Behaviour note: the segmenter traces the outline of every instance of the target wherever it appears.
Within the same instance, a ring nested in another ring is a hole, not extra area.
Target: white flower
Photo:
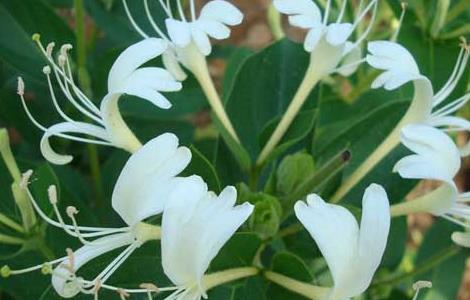
[[[34,207],[42,218],[51,225],[62,228],[66,233],[79,239],[84,245],[74,252],[69,251],[69,255],[45,264],[51,267],[57,265],[52,272],[52,285],[59,295],[65,298],[70,298],[81,292],[89,294],[97,294],[100,288],[115,289],[117,288],[104,284],[117,269],[134,251],[147,241],[160,239],[161,233],[160,227],[142,222],[145,218],[160,214],[169,200],[174,198],[171,194],[181,195],[179,182],[194,181],[193,177],[186,178],[176,177],[189,163],[191,158],[191,151],[185,147],[178,147],[178,141],[175,135],[167,133],[155,138],[147,143],[131,156],[120,174],[113,193],[112,202],[113,209],[123,218],[127,226],[119,228],[107,228],[78,226],[75,217],[78,212],[74,207],[67,207],[67,215],[72,219],[72,225],[67,225],[58,209],[56,188],[52,185],[49,189],[49,197],[58,221],[49,218],[40,208],[28,190],[27,185],[31,172],[25,176],[23,186],[29,195]],[[84,265],[103,254],[122,247],[126,247],[105,269],[92,280],[86,280],[75,274]],[[38,266],[18,271],[12,271],[12,275],[43,268],[43,264]],[[132,292],[145,293],[148,289],[139,289]],[[162,290],[174,290],[177,288],[171,287]],[[97,238],[88,242],[89,238]]]
[[[357,14],[354,23],[343,22],[343,20],[347,6],[347,0],[343,0],[339,8],[340,12],[336,20],[329,23],[331,7],[331,0],[327,1],[323,17],[320,10],[313,0],[274,0],[274,5],[278,11],[289,16],[288,18],[290,25],[308,30],[305,38],[304,45],[305,50],[312,53],[312,58],[317,57],[317,68],[326,75],[334,72],[338,72],[344,75],[350,75],[355,71],[360,63],[364,61],[361,57],[360,45],[367,36],[371,29],[376,16],[378,1],[372,0],[365,8],[361,8]],[[355,42],[347,41],[373,6],[373,11],[371,20],[367,28]],[[344,58],[343,66],[337,68],[338,64]]]
[[[237,195],[235,187],[226,187],[219,196],[207,191],[207,186],[198,176],[186,179],[169,200],[163,213],[162,226],[162,262],[165,274],[179,288],[166,299],[199,299],[203,296],[206,297],[206,288],[203,281],[203,277],[211,261],[217,254],[222,247],[235,232],[247,219],[253,211],[253,206],[248,203],[234,207]]]
[[[362,215],[360,227],[352,214],[346,209],[340,206],[326,203],[319,196],[312,194],[307,197],[307,204],[301,201],[297,202],[295,206],[295,214],[315,240],[328,265],[334,281],[334,285],[327,299],[332,300],[342,300],[357,296],[364,292],[370,284],[373,276],[380,264],[387,242],[390,224],[390,212],[388,199],[385,190],[377,184],[372,184],[365,191],[362,203]]]
[[[459,193],[456,185],[453,180],[460,168],[461,164],[460,154],[459,150],[451,138],[440,130],[428,125],[416,124],[412,124],[405,126],[402,130],[401,141],[406,147],[415,153],[405,157],[398,161],[393,170],[399,173],[403,178],[414,179],[424,179],[441,181],[441,185],[434,190],[424,195],[413,200],[398,204],[392,206],[391,211],[393,216],[398,216],[418,212],[426,212],[441,217],[466,228],[470,227],[465,221],[470,221],[470,206],[467,205],[470,201],[470,193]]]
[[[157,23],[153,18],[150,11],[147,0],[144,0],[144,5],[147,17],[155,32],[159,37],[168,41],[170,46],[163,56],[163,61],[165,66],[174,76],[180,80],[184,80],[186,76],[183,70],[179,65],[180,62],[193,73],[197,72],[197,69],[201,67],[199,63],[202,58],[209,55],[213,49],[209,38],[218,40],[227,39],[230,35],[230,30],[229,26],[239,25],[243,19],[243,15],[235,6],[228,2],[223,0],[213,0],[204,5],[197,17],[196,13],[194,0],[189,0],[190,8],[190,18],[186,17],[182,7],[181,0],[176,0],[177,15],[174,14],[170,2],[159,1],[161,7],[168,17],[165,21],[166,25],[167,33],[166,35],[162,29],[158,27]],[[124,7],[131,23],[138,33],[144,38],[148,38],[150,36],[141,29],[134,19],[127,5],[127,1],[123,0]]]
[[[401,126],[411,123],[423,123],[440,128],[446,131],[470,131],[470,121],[451,115],[467,103],[470,98],[470,93],[463,96],[444,105],[441,105],[448,97],[456,87],[465,70],[470,54],[470,49],[464,40],[462,43],[462,48],[458,57],[454,70],[445,85],[435,94],[433,90],[432,84],[428,78],[421,74],[419,69],[414,59],[407,49],[397,43],[386,41],[376,41],[368,43],[368,49],[370,53],[366,58],[368,63],[373,67],[384,71],[372,84],[372,88],[378,88],[382,86],[389,91],[397,88],[410,81],[414,83],[414,96],[410,107],[401,122]],[[470,154],[470,144],[467,144],[460,150],[463,157]]]
[[[34,38],[50,64],[43,69],[47,79],[53,104],[57,111],[64,121],[47,128],[39,123],[32,115],[26,105],[24,98],[24,81],[19,77],[18,86],[18,93],[21,97],[24,108],[28,116],[37,127],[45,132],[41,140],[40,149],[46,159],[55,164],[67,164],[72,160],[73,156],[57,154],[51,147],[49,141],[49,137],[56,136],[76,141],[118,147],[133,153],[141,147],[141,143],[127,126],[121,116],[118,105],[119,98],[124,94],[137,96],[144,99],[161,108],[166,109],[170,108],[172,104],[159,92],[166,92],[177,91],[181,89],[181,83],[175,80],[169,72],[160,68],[140,66],[163,53],[167,48],[167,43],[160,39],[153,38],[144,40],[126,49],[117,59],[110,70],[108,80],[108,93],[103,99],[99,108],[78,88],[74,81],[72,72],[67,52],[71,49],[70,45],[62,46],[56,62],[53,57],[54,43],[50,43],[45,49],[36,34]],[[50,73],[53,73],[64,96],[72,105],[86,117],[95,122],[92,124],[74,120],[62,110],[56,97],[52,83]],[[86,138],[79,135],[87,135],[94,138]]]

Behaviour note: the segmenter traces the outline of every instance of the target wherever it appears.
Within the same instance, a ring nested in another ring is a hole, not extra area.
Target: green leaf
[[[304,76],[309,60],[308,54],[303,50],[302,46],[286,40],[282,40],[273,44],[260,52],[247,58],[238,72],[232,89],[227,99],[226,110],[243,145],[248,152],[252,160],[256,159],[263,145],[260,145],[259,139],[262,132],[272,120],[284,113]],[[311,109],[314,104],[316,97],[312,94],[306,102],[303,109]]]
[[[192,153],[192,157],[191,161],[189,165],[183,172],[180,176],[185,176],[196,175],[201,176],[207,184],[210,190],[219,193],[221,189],[220,181],[214,167],[206,157],[195,147],[191,146],[190,148]]]
[[[258,250],[261,245],[261,241],[259,237],[252,233],[236,233],[224,246],[219,253],[216,258],[212,261],[209,273],[223,270],[231,268],[241,267],[246,266],[251,266],[254,258]]]

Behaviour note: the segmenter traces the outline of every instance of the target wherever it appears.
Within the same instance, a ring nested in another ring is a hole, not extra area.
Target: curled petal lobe
[[[191,27],[189,23],[169,18],[165,20],[169,36],[173,43],[179,47],[183,48],[187,46],[191,43]]]
[[[73,266],[68,258],[60,264],[54,269],[52,277],[52,285],[57,293],[64,298],[72,298],[80,292],[80,287],[74,282],[67,279],[72,275],[71,270],[76,271],[90,261],[98,257],[115,249],[134,243],[134,236],[130,233],[122,233],[120,234],[115,234],[97,239],[91,244],[84,245],[73,253]]]
[[[206,33],[211,37],[215,39],[220,40],[228,38],[230,35],[230,30],[227,26],[222,23],[216,21],[210,20],[197,20],[195,26],[196,24],[198,28]]]
[[[50,162],[58,165],[62,165],[70,163],[72,161],[73,157],[69,155],[63,155],[59,154],[53,150],[50,144],[49,139],[50,137],[64,133],[75,133],[93,136],[103,141],[108,141],[108,135],[105,129],[94,125],[82,122],[62,122],[54,125],[48,128],[41,139],[40,143],[40,147],[42,155]]]
[[[322,20],[321,12],[317,5],[313,1],[309,0],[298,0],[294,1],[288,0],[275,0],[273,3],[277,10],[282,13],[293,16],[294,18],[289,18],[289,21],[293,21],[290,25],[297,26],[302,28],[306,28],[305,25],[309,24],[313,25],[309,28],[312,28],[321,24]]]
[[[202,30],[196,26],[192,25],[194,26],[191,26],[191,34],[194,42],[199,50],[204,56],[208,56],[211,52],[212,51],[212,47],[208,36],[207,33]]]
[[[123,169],[116,183],[112,197],[112,205],[114,209],[123,219],[127,224],[132,225],[137,223],[145,218],[162,212],[165,205],[168,200],[170,191],[175,188],[176,183],[175,178],[178,174],[184,170],[191,160],[191,153],[189,149],[185,147],[178,147],[178,138],[173,134],[165,133],[148,142],[130,157]]]
[[[253,206],[248,203],[241,205],[235,206],[236,196],[236,191],[234,187],[226,187],[219,196],[207,191],[207,187],[199,177],[184,178],[183,185],[188,187],[179,189],[172,196],[164,210],[162,224],[162,261],[165,273],[176,285],[188,288],[199,286],[199,295],[205,295],[205,290],[202,279],[210,263],[227,241],[246,220],[253,211]]]
[[[161,39],[153,38],[148,38],[129,47],[123,52],[118,57],[110,70],[108,78],[108,91],[111,92],[119,90],[126,82],[126,79],[139,67],[150,60],[162,54],[167,48],[167,42]]]
[[[451,138],[440,130],[427,125],[415,124],[410,124],[402,128],[401,133],[401,141],[407,148],[416,153],[405,157],[398,161],[393,170],[397,172],[404,178],[440,180],[448,182],[452,182],[461,165],[460,156],[460,152]]]
[[[236,7],[232,4],[226,1],[218,0],[214,0],[208,2],[202,9],[200,15],[199,20],[212,20],[220,22],[224,24],[232,26],[239,25],[243,19],[243,15],[241,11]]]
[[[312,52],[318,44],[319,43],[321,38],[322,38],[324,29],[323,26],[319,26],[313,28],[308,32],[304,42],[304,49],[308,52]]]

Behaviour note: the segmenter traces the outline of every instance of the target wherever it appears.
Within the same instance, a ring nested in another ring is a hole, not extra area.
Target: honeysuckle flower
[[[441,217],[469,229],[470,225],[466,223],[470,220],[470,206],[467,205],[470,201],[470,193],[459,193],[458,189],[453,180],[460,168],[461,164],[461,159],[459,150],[452,139],[446,134],[440,130],[429,125],[417,124],[412,124],[405,126],[402,130],[401,141],[406,147],[415,153],[405,157],[398,161],[394,167],[394,171],[399,173],[403,178],[412,179],[421,179],[436,180],[441,182],[440,186],[434,190],[424,195],[413,200],[391,206],[391,212],[392,216],[399,216],[419,212],[426,212]]]
[[[217,254],[222,247],[235,232],[247,219],[253,211],[253,205],[246,203],[235,206],[237,194],[236,189],[230,186],[224,189],[219,196],[207,191],[207,185],[198,177],[193,177],[184,181],[184,185],[171,195],[163,213],[162,224],[162,263],[165,274],[178,288],[175,292],[165,299],[198,299],[207,297],[206,292],[210,285],[204,278],[204,274],[208,268],[211,261]]]
[[[61,228],[68,234],[77,238],[85,245],[73,252],[69,251],[68,255],[50,262],[22,270],[9,271],[9,274],[18,274],[39,269],[49,268],[52,275],[52,285],[59,295],[65,298],[70,298],[81,292],[89,294],[96,294],[100,288],[117,289],[112,286],[106,285],[106,281],[133,252],[143,244],[151,240],[158,240],[161,236],[160,227],[143,222],[148,217],[160,214],[170,199],[176,199],[170,194],[182,195],[179,189],[189,187],[180,183],[186,181],[195,181],[193,177],[183,178],[177,176],[189,163],[192,154],[188,148],[178,146],[178,139],[174,134],[165,133],[148,142],[130,157],[123,169],[116,183],[112,198],[112,205],[114,209],[126,223],[126,227],[116,228],[86,227],[78,226],[75,216],[78,212],[74,207],[67,207],[67,214],[72,221],[72,225],[66,224],[57,206],[57,192],[54,186],[49,187],[49,197],[58,221],[53,220],[44,213],[34,199],[27,186],[31,171],[24,176],[23,185],[40,217],[53,226]],[[77,271],[84,265],[103,254],[122,247],[126,247],[107,267],[92,280],[85,280],[77,275]],[[147,293],[148,289],[139,289],[131,292]],[[158,290],[175,290],[176,288],[170,287]],[[88,238],[95,238],[89,242]]]
[[[74,158],[69,155],[62,155],[55,152],[48,141],[52,136],[56,136],[76,141],[117,147],[133,153],[141,147],[141,143],[125,123],[119,111],[118,101],[123,94],[134,95],[150,102],[159,108],[166,109],[171,108],[171,103],[159,92],[169,92],[181,90],[181,83],[175,80],[169,72],[162,68],[150,67],[140,67],[145,63],[162,54],[167,48],[167,42],[161,39],[149,38],[131,46],[121,53],[111,68],[108,78],[108,92],[98,107],[78,88],[74,81],[68,53],[72,46],[67,44],[62,46],[55,61],[53,51],[54,43],[49,43],[45,49],[40,41],[39,36],[35,34],[34,39],[50,64],[42,69],[47,78],[53,105],[64,121],[49,127],[41,125],[33,116],[29,110],[24,99],[24,83],[20,76],[18,80],[18,92],[27,115],[36,126],[44,132],[40,145],[43,156],[49,161],[55,164],[67,164]],[[74,120],[61,109],[52,84],[51,73],[53,73],[63,95],[82,115],[93,122],[91,123]],[[80,135],[86,135],[93,138],[80,137]]]
[[[257,164],[262,165],[280,141],[286,132],[312,90],[319,81],[334,73],[339,73],[344,76],[348,76],[355,72],[357,67],[366,60],[362,58],[360,46],[370,32],[376,16],[378,0],[371,0],[366,7],[360,7],[353,23],[344,22],[344,17],[348,1],[343,0],[339,8],[340,12],[336,19],[329,23],[331,16],[331,0],[327,1],[323,16],[318,6],[311,0],[274,0],[274,5],[278,11],[289,16],[289,23],[293,26],[308,30],[304,43],[305,50],[310,53],[310,61],[305,76],[281,121],[260,153]],[[372,15],[368,25],[364,31],[354,42],[348,41],[358,26],[364,21],[365,17],[372,9]]]
[[[157,36],[167,41],[169,46],[162,56],[164,66],[175,78],[181,81],[185,80],[187,76],[181,64],[194,75],[200,84],[213,110],[230,135],[238,142],[238,137],[226,113],[209,73],[206,58],[211,53],[212,49],[210,38],[218,40],[227,39],[230,35],[230,26],[241,24],[244,15],[232,4],[223,0],[212,0],[205,4],[197,16],[194,0],[189,0],[190,16],[186,17],[180,0],[175,0],[177,13],[173,13],[173,9],[170,1],[159,0],[160,7],[168,17],[165,21],[166,31],[160,28],[151,13],[147,0],[143,0],[146,15]],[[122,0],[127,15],[134,29],[146,40],[150,35],[143,31],[133,17],[126,0]]]
[[[295,204],[295,212],[297,217],[315,240],[327,263],[334,281],[334,285],[325,299],[332,300],[342,300],[357,296],[364,292],[370,284],[373,276],[380,264],[387,242],[390,224],[390,209],[387,195],[385,191],[380,185],[372,184],[365,191],[362,202],[362,215],[360,227],[353,215],[346,208],[336,205],[327,203],[317,195],[312,194],[307,197],[307,203],[300,201]]]
[[[470,248],[470,232],[454,232],[451,236],[453,242],[462,247]]]
[[[453,71],[448,80],[438,92],[434,94],[432,83],[426,76],[422,75],[416,62],[408,50],[399,44],[388,41],[376,41],[368,43],[368,50],[370,54],[365,58],[372,67],[385,71],[372,82],[372,88],[383,87],[388,90],[393,90],[409,82],[414,84],[414,96],[407,111],[400,121],[384,141],[376,149],[361,166],[357,168],[343,184],[334,196],[332,200],[337,201],[341,198],[388,154],[400,143],[400,130],[408,124],[415,123],[427,124],[448,132],[465,131],[470,131],[470,121],[452,115],[470,100],[470,92],[457,99],[442,104],[454,90],[465,70],[470,54],[470,48],[463,39],[460,53]],[[460,152],[462,156],[470,155],[470,143],[460,148]]]

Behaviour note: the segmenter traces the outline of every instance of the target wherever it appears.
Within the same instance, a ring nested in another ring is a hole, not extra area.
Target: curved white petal
[[[419,79],[424,77],[420,73],[419,69],[414,59],[407,49],[397,43],[386,41],[376,41],[368,43],[368,50],[370,53],[366,58],[368,64],[377,69],[384,70],[385,72],[375,80],[371,87],[376,88],[383,86],[389,90],[394,89],[410,81]]]
[[[112,197],[112,205],[114,209],[128,225],[133,225],[150,216],[161,213],[168,200],[169,195],[176,185],[175,177],[188,165],[191,159],[191,153],[189,149],[185,147],[178,147],[178,138],[173,134],[169,133],[165,133],[149,141],[130,157],[123,169],[116,183]]]
[[[322,20],[322,16],[320,10],[314,1],[308,0],[298,0],[294,1],[290,0],[274,0],[273,4],[278,11],[284,14],[290,15],[289,19],[290,25],[297,26],[303,28],[310,28],[317,27],[321,24]],[[310,27],[307,26],[310,25]]]
[[[73,157],[69,155],[63,155],[59,154],[53,150],[49,142],[50,137],[59,135],[63,133],[75,133],[93,136],[103,141],[108,141],[109,139],[108,135],[105,129],[98,126],[82,122],[62,122],[64,123],[59,123],[52,126],[47,129],[41,139],[40,144],[40,148],[41,152],[45,159],[54,164],[61,165],[67,164],[72,161]]]
[[[340,287],[347,286],[351,276],[348,272],[354,272],[353,266],[358,254],[358,240],[359,232],[358,223],[350,212],[343,207],[326,203],[319,196],[312,194],[307,197],[307,204],[301,201],[297,202],[294,208],[297,217],[314,239],[327,263],[334,280],[335,287]]]
[[[230,35],[230,29],[225,25],[224,24],[217,21],[209,20],[199,20],[195,22],[195,24],[198,28],[206,33],[211,37],[215,39],[220,40],[228,38]]]
[[[381,185],[371,184],[365,191],[362,202],[362,214],[359,237],[359,259],[356,264],[360,271],[355,279],[356,289],[351,295],[358,295],[365,291],[369,285],[375,272],[379,266],[386,247],[390,226],[390,207],[388,198],[386,192]]]
[[[428,122],[430,125],[447,130],[456,131],[465,131],[470,132],[470,121],[467,120],[460,117],[452,116],[440,116],[438,117],[432,117]],[[470,155],[470,141],[463,146],[458,148],[462,157],[466,157],[466,156]]]
[[[190,25],[189,23],[169,18],[165,20],[168,33],[169,36],[173,43],[179,47],[183,48],[189,45],[191,41],[191,34]]]
[[[177,286],[186,286],[197,285],[202,295],[206,291],[202,285],[202,278],[210,263],[227,241],[246,220],[253,211],[253,205],[246,203],[235,207],[236,191],[233,187],[226,187],[218,197],[207,191],[207,187],[200,178],[194,177],[185,179],[183,183],[184,188],[180,188],[173,194],[164,211],[162,222],[162,263],[166,274]]]
[[[438,129],[427,125],[415,124],[410,124],[403,127],[401,131],[401,142],[408,148],[417,154],[407,156],[398,161],[394,167],[394,171],[399,173],[403,178],[426,179],[443,180],[441,181],[451,182],[460,168],[461,163],[459,151],[455,144],[450,137]]]
[[[304,43],[304,49],[308,52],[312,52],[318,44],[323,35],[324,30],[324,26],[319,26],[312,28],[307,34]]]
[[[307,199],[308,205],[300,201],[295,204],[295,214],[315,240],[328,265],[334,281],[334,286],[328,299],[345,299],[356,296],[363,292],[370,284],[372,277],[379,265],[385,249],[390,225],[390,213],[387,195],[381,186],[373,184],[365,192],[363,199],[363,211],[360,231],[357,221],[348,210],[340,206],[326,203],[317,195],[309,195]]]
[[[243,19],[243,15],[241,11],[236,7],[232,4],[226,1],[218,0],[214,0],[208,2],[201,10],[200,17],[199,15],[199,20],[212,20],[216,21],[232,26],[239,25]]]
[[[326,38],[327,42],[334,46],[338,46],[345,43],[351,34],[352,33],[353,25],[349,23],[335,23],[328,25],[327,29]]]
[[[179,62],[174,51],[174,50],[169,48],[168,50],[163,53],[162,57],[162,61],[164,66],[172,75],[176,80],[181,81],[182,81],[186,80],[187,76],[186,72],[184,71]]]
[[[208,36],[206,32],[205,32],[199,28],[194,24],[191,28],[191,35],[193,40],[195,44],[199,50],[204,56],[208,56],[211,52],[212,51],[212,47]]]
[[[71,262],[67,259],[57,266],[54,270],[52,276],[52,285],[57,293],[64,298],[72,298],[80,292],[79,288],[75,282],[68,280],[71,274],[69,267],[73,267],[73,270],[76,271],[90,261],[106,253],[121,247],[132,244],[134,241],[134,236],[130,233],[119,233],[97,239],[92,244],[88,244],[83,246],[74,252],[73,257],[73,266],[70,266]]]
[[[135,70],[148,61],[162,54],[167,49],[167,42],[161,39],[153,38],[147,38],[129,47],[121,53],[114,63],[109,73],[108,80],[108,91],[113,92],[119,90],[126,81],[126,80]]]
[[[350,42],[346,42],[345,47],[344,54],[343,52],[344,57],[338,69],[338,73],[345,77],[348,76],[352,75],[358,68],[360,64],[356,62],[361,61],[362,53],[361,48],[359,47],[350,48],[352,47],[352,43]]]

